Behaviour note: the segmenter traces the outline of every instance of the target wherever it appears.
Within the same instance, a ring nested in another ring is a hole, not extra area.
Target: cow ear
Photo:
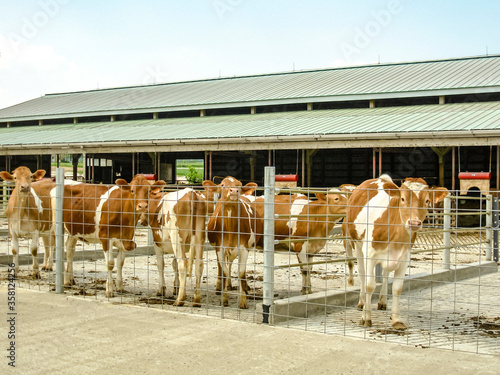
[[[216,185],[216,184],[209,180],[205,180],[202,184],[204,186],[205,190],[209,192],[210,193],[216,193],[220,194],[221,192],[221,190],[220,185]]]
[[[162,180],[157,180],[159,181],[155,181],[151,186],[151,192],[152,194],[156,194],[159,193],[166,184],[166,182]]]
[[[0,176],[3,180],[10,181],[14,181],[14,176],[10,173],[6,171],[2,171],[1,173],[0,171]]]
[[[449,190],[443,187],[437,187],[439,188],[434,188],[430,189],[430,193],[434,198],[434,204],[436,204],[444,200],[449,194]]]
[[[129,185],[129,184],[126,180],[122,179],[116,179],[115,182],[116,185],[120,187],[130,186]]]
[[[326,194],[322,193],[316,193],[315,195],[318,200],[325,200],[326,202]]]
[[[244,186],[241,189],[241,195],[249,195],[253,194],[258,185],[255,183],[251,182],[249,183],[248,183]]]
[[[32,177],[33,181],[37,181],[41,179],[45,176],[46,172],[45,170],[41,169],[38,170],[32,174]]]

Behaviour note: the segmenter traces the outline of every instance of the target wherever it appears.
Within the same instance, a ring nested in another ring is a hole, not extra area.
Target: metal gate
[[[183,306],[174,306],[176,297],[173,293],[175,273],[170,265],[174,255],[164,254],[167,295],[158,295],[159,275],[157,266],[161,259],[155,255],[151,228],[136,226],[134,237],[137,248],[127,252],[123,267],[124,290],[109,298],[105,295],[108,267],[101,246],[78,241],[73,264],[75,285],[62,286],[64,280],[62,268],[55,272],[42,270],[40,279],[32,279],[32,257],[29,253],[29,240],[21,241],[20,269],[17,279],[17,286],[53,292],[57,290],[84,298],[199,314],[256,323],[266,323],[292,328],[379,341],[387,341],[416,346],[494,354],[500,353],[500,306],[494,289],[500,280],[496,260],[498,221],[493,222],[498,213],[491,196],[464,197],[453,191],[442,207],[431,211],[412,248],[406,269],[400,304],[401,316],[408,326],[406,330],[392,329],[390,308],[392,300],[389,292],[386,310],[372,310],[372,327],[358,325],[362,314],[357,307],[359,296],[359,275],[355,273],[353,286],[348,286],[348,261],[343,244],[345,238],[338,223],[331,229],[326,224],[321,235],[312,232],[318,222],[340,221],[342,215],[298,211],[309,202],[317,202],[324,196],[327,208],[333,205],[332,196],[351,194],[347,191],[340,192],[323,189],[281,189],[279,193],[288,197],[301,193],[305,197],[287,214],[276,214],[274,169],[266,168],[266,184],[258,187],[250,200],[254,203],[255,197],[264,194],[263,236],[263,247],[251,248],[246,265],[248,310],[238,308],[238,257],[234,262],[232,280],[227,307],[223,304],[222,295],[216,288],[218,265],[216,250],[207,241],[204,245],[201,290],[201,306],[194,307],[193,296],[196,288],[194,270],[187,276],[187,298]],[[274,238],[274,223],[279,220],[287,221],[290,228],[302,222],[310,237]],[[302,263],[293,248],[299,244],[310,244],[312,240],[325,244],[313,257]],[[0,228],[3,234],[1,264],[8,268],[12,261],[10,240],[6,234],[7,226],[5,220]],[[304,288],[304,273],[300,266],[312,266],[309,285]],[[464,226],[460,216],[476,216],[478,225]],[[464,200],[478,201],[477,209],[461,209]],[[59,225],[59,254],[62,250],[62,225]],[[373,300],[378,297],[381,281],[379,276]],[[2,281],[7,280],[7,269],[2,269]],[[294,206],[292,201],[282,200],[280,204]],[[185,187],[177,186],[168,189],[180,191]],[[43,246],[37,255],[42,260]],[[115,261],[113,277],[117,277]],[[389,276],[389,290],[393,279]]]

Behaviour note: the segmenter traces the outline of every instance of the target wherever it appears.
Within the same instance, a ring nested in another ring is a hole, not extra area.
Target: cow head
[[[0,172],[0,177],[6,181],[10,181],[15,183],[15,187],[20,194],[28,194],[30,190],[30,186],[32,182],[37,181],[43,178],[47,171],[40,169],[33,173],[31,171],[28,167],[20,166],[11,173],[4,171]]]
[[[399,211],[402,221],[407,229],[414,231],[421,230],[423,222],[430,206],[443,200],[450,192],[445,188],[436,188],[430,189],[426,182],[420,178],[406,178],[398,190],[399,202]]]
[[[332,193],[331,190],[329,194],[316,193],[315,194],[319,204],[322,204],[326,205],[328,215],[342,215],[346,214],[347,208],[347,202],[348,200],[345,194],[337,193]],[[340,217],[333,217],[330,219],[329,217],[327,221],[336,221],[340,219]]]
[[[221,183],[217,185],[211,181],[207,180],[203,181],[203,185],[208,193],[208,200],[213,202],[214,198],[214,194],[219,194],[222,200],[227,201],[236,201],[240,195],[252,195],[258,185],[252,182],[242,186],[242,183],[238,180],[230,176],[229,177],[224,178]]]
[[[150,191],[150,185],[145,176],[141,175],[136,175],[129,184],[123,179],[117,179],[115,182],[121,189],[130,191],[133,197],[135,213],[140,215],[138,219],[138,223],[142,224],[147,223],[146,215],[148,214],[148,203]]]

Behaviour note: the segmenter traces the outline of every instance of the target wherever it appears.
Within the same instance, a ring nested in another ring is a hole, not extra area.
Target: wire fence
[[[498,226],[498,208],[492,195],[462,196],[452,190],[440,205],[432,205],[414,242],[399,242],[391,235],[406,228],[392,222],[380,228],[380,217],[375,214],[386,204],[374,198],[379,190],[366,190],[369,200],[361,203],[352,201],[353,192],[328,189],[275,189],[272,170],[265,170],[268,175],[265,186],[243,185],[234,179],[202,187],[169,186],[142,181],[112,185],[74,184],[62,185],[60,231],[63,236],[58,244],[64,243],[64,269],[58,281],[54,259],[44,258],[44,248],[37,238],[28,238],[39,226],[41,237],[48,226],[49,247],[56,245],[56,182],[32,182],[30,190],[39,200],[22,200],[11,209],[36,211],[36,216],[28,221],[10,219],[10,236],[7,221],[3,220],[0,229],[0,262],[4,268],[12,264],[15,239],[11,232],[20,230],[17,286],[52,292],[61,284],[63,293],[99,300],[199,314],[260,324],[264,322],[283,327],[417,346],[492,354],[500,354],[500,305],[495,293],[500,277],[497,272]],[[379,302],[370,308],[370,324],[359,324],[367,315],[359,309],[361,280],[371,285],[371,276],[376,281],[372,299]],[[368,241],[365,235],[355,238],[349,236],[349,223],[372,234],[389,231],[389,241]],[[399,278],[404,281],[398,303],[392,294]],[[354,243],[352,254],[346,255],[345,241],[360,240],[359,250]],[[384,267],[393,271],[395,263],[402,264],[400,276],[383,271]],[[366,266],[371,261],[381,264],[370,276]],[[389,217],[396,217],[401,210],[389,204]],[[349,216],[355,208],[363,212],[363,220]],[[394,257],[402,249],[409,249],[407,258]],[[399,318],[407,329],[395,328],[393,322]],[[389,243],[393,250],[381,253],[375,252]],[[2,283],[7,280],[7,270],[1,270]],[[396,302],[399,307],[398,316],[391,309]],[[38,247],[37,263],[31,250]],[[388,288],[387,297],[383,291],[384,279]],[[365,271],[359,271],[360,260],[365,266]],[[352,275],[349,269],[349,261],[354,263]],[[362,210],[368,204],[372,214]],[[48,217],[39,211],[48,208]]]

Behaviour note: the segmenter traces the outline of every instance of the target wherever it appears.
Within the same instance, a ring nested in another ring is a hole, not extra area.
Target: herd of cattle
[[[248,308],[247,299],[246,264],[250,249],[263,247],[264,196],[256,196],[257,183],[244,184],[232,177],[227,177],[218,185],[210,181],[203,181],[204,192],[188,188],[171,192],[164,192],[165,182],[160,180],[150,184],[143,175],[136,175],[130,183],[122,179],[116,180],[114,186],[89,184],[67,180],[64,187],[63,220],[66,236],[66,268],[64,274],[64,285],[74,285],[73,260],[76,242],[101,243],[107,267],[106,297],[113,298],[115,290],[123,292],[122,270],[126,252],[135,249],[134,232],[137,225],[151,226],[159,274],[158,295],[166,295],[163,253],[173,253],[175,306],[182,306],[186,299],[186,279],[195,265],[196,284],[193,300],[193,306],[201,306],[201,281],[203,270],[203,251],[206,238],[216,250],[218,265],[217,291],[221,291],[223,304],[228,306],[228,292],[231,288],[231,264],[238,258],[239,308]],[[341,216],[345,215],[342,225],[345,250],[350,259],[354,248],[361,282],[361,289],[358,307],[363,310],[360,325],[371,326],[371,298],[375,288],[375,266],[381,264],[383,272],[383,283],[378,305],[378,309],[386,309],[387,281],[390,272],[394,272],[391,319],[394,329],[406,329],[399,312],[399,300],[412,246],[430,205],[442,201],[448,194],[447,188],[429,188],[425,181],[419,178],[407,178],[399,188],[387,174],[375,179],[368,180],[357,186],[346,186],[326,194],[317,194],[314,200],[302,194],[275,195],[275,240],[289,240],[290,250],[296,253],[302,272],[302,294],[311,293],[311,258],[324,247],[329,233]],[[52,270],[55,239],[55,224],[56,184],[50,179],[44,179],[45,171],[40,169],[33,173],[26,167],[18,167],[12,172],[0,172],[0,178],[15,183],[6,211],[16,275],[18,271],[19,238],[31,237],[30,249],[33,256],[33,278],[40,278],[37,250],[40,236],[44,241],[45,253],[42,270]],[[113,279],[114,259],[112,247],[117,247],[117,264],[116,283]],[[353,262],[349,261],[348,285],[353,285]]]

